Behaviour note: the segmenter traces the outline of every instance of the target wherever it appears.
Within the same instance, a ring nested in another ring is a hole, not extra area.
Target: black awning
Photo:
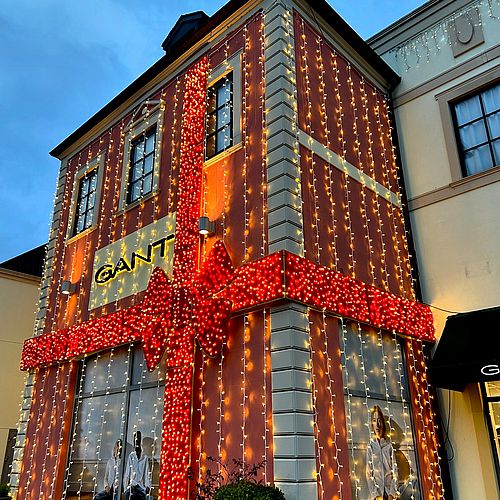
[[[466,384],[487,381],[500,380],[500,307],[486,309],[453,315],[447,318],[446,324],[432,359],[430,366],[431,382],[436,386],[459,391],[463,391]]]

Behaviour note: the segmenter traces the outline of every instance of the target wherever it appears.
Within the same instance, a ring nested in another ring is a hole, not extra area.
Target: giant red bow
[[[129,327],[138,333],[138,337],[142,338],[142,344],[148,369],[153,370],[158,364],[168,344],[167,367],[183,366],[192,362],[189,338],[196,338],[205,353],[211,357],[216,356],[221,348],[226,325],[231,313],[231,301],[225,298],[217,298],[213,295],[222,290],[234,277],[234,270],[227,252],[222,241],[217,241],[202,267],[190,282],[179,284],[173,284],[161,268],[154,268],[144,299],[127,318],[130,322]]]

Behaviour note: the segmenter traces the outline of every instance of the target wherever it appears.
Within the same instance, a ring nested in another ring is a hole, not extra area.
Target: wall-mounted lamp
[[[64,280],[61,285],[61,293],[65,295],[71,295],[76,293],[77,288],[77,284],[72,282],[68,280]]]
[[[199,219],[199,231],[200,235],[211,235],[215,234],[215,222],[210,220],[207,216],[201,216]]]

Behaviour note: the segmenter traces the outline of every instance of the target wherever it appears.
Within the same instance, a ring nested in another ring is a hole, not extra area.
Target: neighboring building
[[[25,381],[25,376],[19,369],[19,360],[22,350],[22,345],[27,335],[31,335],[39,293],[39,289],[46,246],[42,245],[4,262],[0,263],[0,409],[0,484],[8,482],[13,456],[19,418],[19,403]]]
[[[500,337],[497,324],[500,318],[500,121],[500,4],[495,1],[438,1],[429,2],[372,38],[369,43],[401,76],[401,82],[392,93],[410,214],[424,302],[432,305],[440,341],[434,354],[431,382],[440,387],[441,425],[448,437],[446,447],[455,499],[499,499],[500,469]],[[452,316],[455,312],[474,312]]]
[[[397,164],[392,143],[388,93],[400,79],[324,1],[232,0],[210,18],[199,12],[181,17],[164,42],[165,56],[52,151],[61,164],[35,334],[24,346],[22,364],[30,373],[22,408],[30,408],[20,423],[27,439],[18,439],[11,484],[18,499],[90,498],[102,488],[106,464],[118,438],[124,442],[123,458],[118,467],[116,489],[126,491],[127,463],[139,430],[150,471],[143,486],[151,484],[153,498],[188,499],[208,468],[218,470],[210,456],[230,465],[234,458],[249,466],[266,460],[258,478],[281,487],[289,499],[374,498],[385,493],[403,498],[443,498],[445,462],[439,461],[439,430],[436,426],[433,391],[426,376],[426,354],[435,339],[430,308],[416,301]]]

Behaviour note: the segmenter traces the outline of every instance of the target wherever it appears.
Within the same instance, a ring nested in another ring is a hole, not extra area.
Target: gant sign
[[[490,364],[483,366],[481,369],[481,373],[486,376],[491,376],[491,377],[500,375],[500,366],[497,364]]]
[[[153,269],[160,266],[170,276],[173,263],[173,251],[175,236],[175,214],[171,214],[148,225],[103,248],[96,251],[94,259],[91,290],[89,304],[90,310],[128,296],[133,295],[146,289]]]
[[[142,262],[152,264],[155,250],[157,250],[161,258],[165,258],[166,252],[167,242],[174,239],[174,234],[172,234],[167,237],[164,237],[148,245],[146,254],[143,254],[139,251],[132,251],[130,257],[122,256],[115,264],[107,263],[100,267],[95,274],[94,279],[97,284],[103,285],[114,279],[120,272],[134,272],[137,268],[138,264]]]

